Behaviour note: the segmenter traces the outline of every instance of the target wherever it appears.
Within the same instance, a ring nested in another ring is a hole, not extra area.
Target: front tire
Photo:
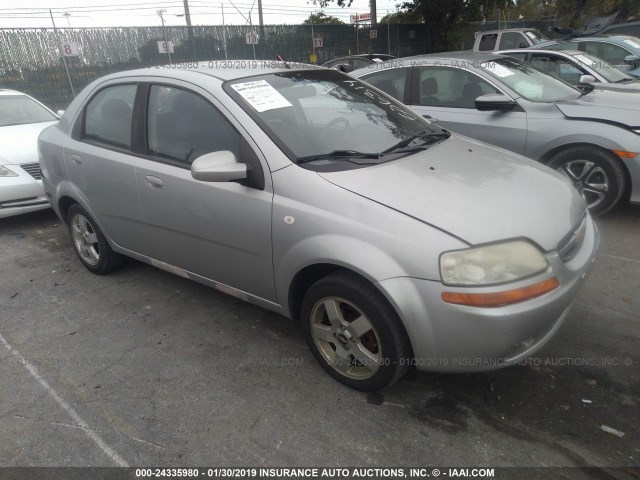
[[[317,361],[336,380],[352,388],[364,391],[377,391],[394,383],[405,374],[410,363],[411,351],[409,339],[397,314],[381,293],[369,284],[353,275],[337,271],[319,280],[307,291],[302,304],[301,315],[304,332],[308,345]]]
[[[105,237],[95,222],[85,210],[79,204],[74,204],[69,209],[67,215],[67,223],[72,242],[73,247],[81,263],[91,272],[100,275],[108,274],[121,266],[124,261],[124,257],[114,252],[109,245]]]
[[[619,160],[612,153],[590,146],[575,146],[562,151],[557,154],[549,161],[548,165],[566,176],[581,194],[587,203],[590,213],[594,216],[602,215],[616,206],[622,198],[626,188],[626,177]]]

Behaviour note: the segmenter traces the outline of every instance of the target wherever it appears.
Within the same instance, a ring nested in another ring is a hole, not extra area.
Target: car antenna
[[[283,56],[279,55],[276,56],[276,57],[278,61],[280,61],[284,62],[284,68],[288,69],[292,68],[290,66]]]

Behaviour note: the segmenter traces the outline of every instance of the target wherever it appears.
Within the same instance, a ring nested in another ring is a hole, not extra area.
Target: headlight
[[[440,257],[440,272],[443,283],[450,285],[468,286],[473,285],[488,286],[518,280],[545,271],[548,267],[548,262],[541,252],[529,242],[522,240],[516,240],[444,253]]]
[[[0,166],[0,177],[13,177],[18,176],[18,175],[9,169],[3,166]]]

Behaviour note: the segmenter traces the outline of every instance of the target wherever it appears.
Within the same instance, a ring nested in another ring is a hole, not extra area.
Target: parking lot
[[[609,467],[640,467],[640,206],[622,208],[597,220],[603,238],[595,266],[569,317],[555,338],[525,365],[479,374],[442,375],[411,372],[393,387],[374,395],[348,389],[327,376],[314,360],[298,327],[291,321],[208,288],[133,260],[111,276],[98,277],[86,271],[74,255],[65,226],[49,211],[0,220],[0,419],[0,466],[98,466],[135,465],[212,466],[430,466],[593,466],[602,468],[576,473],[577,478],[627,478],[624,470],[610,471]]]

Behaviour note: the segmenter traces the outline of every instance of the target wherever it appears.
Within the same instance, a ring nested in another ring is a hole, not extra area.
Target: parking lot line
[[[5,347],[11,355],[15,356],[18,360],[40,384],[46,391],[72,418],[76,423],[93,442],[110,458],[119,466],[124,467],[129,467],[128,463],[112,448],[104,442],[100,436],[96,434],[82,418],[42,377],[39,373],[36,367],[29,362],[22,356],[20,352],[10,345],[6,339],[0,333],[0,341]]]

